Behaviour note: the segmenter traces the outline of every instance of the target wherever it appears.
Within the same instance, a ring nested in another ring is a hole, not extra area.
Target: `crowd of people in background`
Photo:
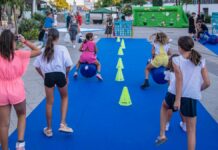
[[[201,35],[207,34],[205,35],[210,36],[207,25],[205,24],[204,19],[202,16],[198,15],[197,16],[195,12],[192,12],[192,13],[188,20],[189,20],[189,24],[188,31],[190,35],[193,39],[197,41],[198,40],[201,38]]]

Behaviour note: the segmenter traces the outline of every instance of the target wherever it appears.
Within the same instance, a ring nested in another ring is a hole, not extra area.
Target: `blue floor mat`
[[[207,43],[205,44],[201,44],[204,46],[217,55],[218,55],[218,44],[211,44]],[[200,41],[200,43],[201,43],[201,42]]]
[[[147,60],[151,55],[151,45],[144,39],[125,39],[126,48],[122,57],[124,66],[123,72],[125,80],[124,82],[115,82],[116,71],[116,65],[119,57],[117,55],[119,44],[115,42],[115,39],[101,39],[98,43],[99,52],[98,55],[102,65],[102,73],[104,81],[100,82],[95,78],[87,79],[80,76],[77,80],[72,79],[73,72],[70,73],[69,96],[69,108],[67,120],[69,126],[74,127],[74,134],[69,134],[59,133],[58,131],[60,120],[60,97],[56,89],[55,94],[55,101],[53,109],[53,128],[54,136],[51,138],[47,138],[43,135],[42,130],[46,125],[45,116],[45,100],[35,109],[27,119],[27,125],[25,137],[27,150],[45,150],[49,149],[56,150],[141,150],[183,150],[187,149],[186,134],[180,129],[179,125],[180,119],[178,113],[175,113],[172,119],[170,129],[167,133],[168,141],[164,144],[160,146],[155,146],[154,142],[159,133],[159,116],[161,104],[167,89],[167,85],[158,85],[151,80],[151,88],[142,91],[139,87],[144,79],[144,70]],[[198,107],[197,144],[196,150],[218,150],[218,125],[199,102]],[[132,102],[132,106],[127,107],[123,107],[118,104],[123,85],[128,87]],[[14,149],[17,136],[16,130],[9,138],[10,149]]]

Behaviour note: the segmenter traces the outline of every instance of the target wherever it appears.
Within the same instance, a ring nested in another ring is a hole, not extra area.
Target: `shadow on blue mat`
[[[126,47],[124,50],[123,62],[124,66],[123,74],[126,81],[119,83],[115,81],[116,71],[116,65],[119,57],[117,55],[119,44],[115,42],[115,39],[101,39],[98,43],[99,52],[98,55],[101,59],[102,68],[103,82],[98,82],[96,78],[87,79],[80,76],[77,80],[72,79],[73,71],[70,75],[69,94],[69,110],[67,119],[68,125],[74,128],[74,134],[64,134],[58,132],[60,120],[60,97],[57,91],[55,91],[55,102],[53,110],[53,126],[54,136],[51,138],[47,138],[43,135],[42,130],[46,125],[45,118],[45,100],[35,109],[27,119],[26,138],[26,150],[45,150],[49,149],[56,150],[140,150],[183,150],[187,149],[186,134],[180,129],[179,124],[180,119],[178,113],[173,116],[169,132],[167,132],[168,140],[166,143],[158,147],[155,146],[154,142],[159,132],[159,116],[161,104],[167,89],[167,85],[158,85],[151,80],[151,88],[142,91],[139,87],[144,79],[144,69],[148,58],[150,58],[151,46],[145,39],[125,39]],[[218,133],[218,125],[199,102],[198,107],[197,144],[197,150],[218,150],[218,145],[217,137]],[[132,102],[132,106],[128,107],[123,107],[118,104],[123,85],[128,87]],[[10,136],[10,149],[14,149],[17,136],[17,131]]]

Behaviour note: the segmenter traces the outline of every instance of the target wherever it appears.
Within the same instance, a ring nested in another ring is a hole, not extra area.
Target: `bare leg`
[[[103,79],[100,72],[101,72],[101,65],[99,61],[96,61],[95,63],[97,66],[97,72],[96,76],[98,79],[98,80],[102,81]]]
[[[54,87],[50,88],[49,88],[45,86],[46,98],[46,115],[47,125],[47,129],[51,129],[52,127],[52,108],[54,100],[54,94],[53,96],[54,91]]]
[[[10,123],[10,119],[11,105],[6,105],[8,106],[0,106],[0,138],[1,142],[0,143],[2,144],[1,147],[2,145],[2,150],[8,150],[8,132]]]
[[[170,122],[171,118],[173,113],[171,109],[168,109],[167,114],[167,122]]]
[[[195,150],[196,140],[196,122],[197,118],[195,117],[184,117],[185,119],[187,129],[188,145],[188,150]]]
[[[145,79],[144,83],[140,86],[142,90],[143,89],[144,89],[150,86],[149,83],[149,79],[148,81],[150,71],[153,67],[154,69],[154,67],[151,63],[147,65],[145,71]]]
[[[185,123],[185,117],[183,116],[181,112],[180,111],[180,116],[183,123]]]
[[[101,65],[98,60],[97,62],[96,60],[95,64],[97,65],[97,70],[99,74],[101,71]]]
[[[76,66],[76,71],[78,71],[80,67],[80,62],[79,60]]]
[[[68,90],[67,86],[68,88],[67,84],[65,87],[61,88],[59,88],[59,90],[61,97],[61,123],[66,124],[66,116],[68,108]]]
[[[168,115],[166,114],[168,114],[168,110],[167,105],[165,102],[166,101],[163,101],[160,113],[160,137],[161,139],[166,138],[165,132],[167,120],[168,119]]]
[[[151,69],[155,67],[150,63],[150,64],[147,65],[145,71],[145,76],[147,80],[149,76],[149,74]]]
[[[18,141],[24,141],[24,136],[26,125],[26,100],[18,104],[14,105],[14,109],[15,108],[18,119],[18,125],[17,123],[18,133]]]

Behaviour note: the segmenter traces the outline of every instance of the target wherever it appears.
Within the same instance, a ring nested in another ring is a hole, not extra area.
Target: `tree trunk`
[[[16,9],[15,7],[12,7],[12,9],[14,16],[14,20],[15,30],[15,34],[18,34],[18,27],[17,22]]]
[[[1,23],[2,19],[2,6],[0,6],[0,26],[2,26],[2,21]]]

